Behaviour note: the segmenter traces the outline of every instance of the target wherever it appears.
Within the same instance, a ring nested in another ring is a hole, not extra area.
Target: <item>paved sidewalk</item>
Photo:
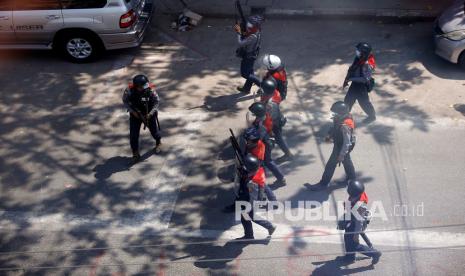
[[[267,16],[294,16],[298,15],[305,16],[329,15],[336,16],[401,17],[423,17],[430,18],[435,17],[455,0],[444,0],[440,1],[434,0],[369,0],[305,0],[241,0],[246,13],[249,13],[251,8],[265,8]],[[234,16],[235,12],[234,1],[200,0],[191,0],[186,2],[191,9],[205,16]],[[165,12],[170,13],[179,12],[183,7],[180,1],[176,0],[158,0],[158,8]]]
[[[292,211],[299,211],[298,201],[315,200],[332,204],[347,197],[343,188],[317,193],[308,192],[303,183],[318,181],[332,147],[321,140],[329,121],[329,108],[334,101],[343,98],[341,84],[354,53],[354,45],[360,40],[368,40],[374,45],[378,63],[376,75],[377,87],[371,96],[380,119],[368,127],[360,126],[357,131],[359,140],[353,156],[360,179],[366,183],[370,201],[381,200],[388,212],[395,211],[396,206],[415,207],[424,202],[424,215],[390,216],[390,221],[374,220],[368,230],[380,231],[369,235],[386,254],[374,269],[367,259],[343,268],[331,261],[343,252],[339,232],[334,230],[335,221],[293,222],[277,217],[279,228],[271,241],[244,246],[224,240],[239,236],[243,231],[232,215],[223,214],[220,209],[231,200],[231,177],[233,158],[228,139],[228,127],[238,130],[245,126],[245,113],[253,98],[236,93],[233,88],[243,81],[238,74],[239,61],[234,55],[236,41],[231,29],[231,19],[207,19],[197,28],[184,34],[169,29],[169,18],[161,16],[154,23],[141,48],[110,52],[97,62],[89,64],[71,64],[47,52],[28,51],[0,52],[0,81],[5,92],[0,94],[0,156],[0,262],[2,268],[22,268],[31,275],[153,275],[157,273],[169,275],[301,275],[336,275],[354,273],[373,275],[463,275],[464,211],[463,159],[465,148],[461,145],[465,132],[465,117],[452,107],[464,102],[465,75],[460,68],[435,56],[431,44],[431,23],[387,24],[382,21],[328,20],[268,20],[264,26],[263,54],[268,52],[281,55],[289,71],[289,98],[281,105],[289,121],[284,133],[297,156],[294,162],[279,164],[289,178],[287,187],[274,187],[278,199],[292,201]],[[142,135],[144,162],[129,166],[130,152],[128,141],[127,114],[121,104],[121,92],[133,75],[142,71],[153,79],[162,98],[161,122],[167,151],[158,157],[150,152],[153,142],[145,130]],[[329,232],[333,238],[303,237],[312,231]],[[354,111],[357,122],[365,117],[357,104]],[[23,75],[21,86],[9,81]],[[342,179],[344,173],[338,168],[335,179]],[[257,229],[257,238],[265,233]]]

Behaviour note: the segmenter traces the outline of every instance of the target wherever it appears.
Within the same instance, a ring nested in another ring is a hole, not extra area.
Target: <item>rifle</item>
[[[348,85],[349,78],[350,78],[355,70],[359,67],[358,63],[358,59],[355,59],[351,66],[349,68],[347,73],[343,84],[343,88]]]
[[[161,131],[161,128],[160,123],[158,117],[158,111],[154,114],[156,117],[156,121],[158,128],[159,131]]]
[[[239,164],[239,167],[242,168],[244,164],[243,159],[244,161],[244,155],[236,138],[232,129],[229,129],[230,133],[231,133],[230,140],[234,150],[236,158]]]
[[[237,13],[236,12],[235,16],[236,20],[236,24],[239,24],[241,29],[241,33],[243,36],[244,32],[245,34],[247,21],[244,15],[242,7],[240,3],[240,0],[236,0],[235,4],[236,8]],[[239,13],[240,19],[240,24],[237,15],[237,14],[238,13]]]
[[[240,185],[235,189],[236,193],[236,196],[241,197],[241,194],[245,191],[246,187],[244,186],[246,183],[247,178],[247,174],[244,170],[244,153],[243,153],[237,140],[232,129],[229,129],[231,134],[230,139],[232,146],[234,150],[236,159],[237,161],[236,165],[237,173],[235,177],[235,183],[237,183]]]
[[[143,116],[142,111],[141,113],[138,109],[134,109],[135,113],[137,114],[139,118],[142,122],[144,126],[143,129],[145,130],[148,124],[148,120],[147,120],[146,116]]]

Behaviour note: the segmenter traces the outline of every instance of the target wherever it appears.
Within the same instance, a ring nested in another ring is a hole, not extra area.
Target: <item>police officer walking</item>
[[[258,159],[261,165],[265,161],[266,146],[260,138],[260,135],[258,131],[255,127],[250,127],[245,130],[243,137],[245,141],[245,153],[250,154]],[[268,200],[271,201],[276,201],[277,199],[272,189],[265,182],[264,190]]]
[[[372,258],[372,264],[378,263],[382,253],[375,249],[364,232],[369,222],[369,212],[367,209],[368,198],[365,192],[365,188],[362,182],[350,180],[348,184],[347,191],[349,195],[350,210],[354,209],[356,214],[350,212],[350,220],[340,220],[338,224],[338,229],[345,230],[344,237],[345,250],[346,252],[343,261],[347,263],[353,263],[355,260],[355,255],[357,251],[367,256]],[[368,246],[360,244],[359,237],[362,235]]]
[[[356,56],[352,64],[349,69],[343,85],[344,89],[351,82],[350,87],[346,95],[344,100],[350,111],[355,102],[358,101],[361,107],[368,116],[363,122],[367,124],[376,120],[376,115],[375,110],[369,98],[369,93],[373,89],[374,83],[374,79],[371,77],[376,66],[375,60],[372,51],[372,47],[367,43],[361,42],[356,47]]]
[[[252,126],[255,127],[260,135],[260,139],[265,143],[265,159],[264,163],[265,167],[271,171],[276,178],[276,184],[284,186],[287,183],[283,174],[272,158],[273,141],[271,139],[273,128],[271,115],[267,111],[267,107],[263,103],[259,102],[255,102],[249,107],[249,111],[255,116],[255,120],[252,122]]]
[[[348,180],[355,180],[356,176],[354,166],[351,159],[350,154],[355,145],[355,137],[354,132],[355,124],[351,114],[350,113],[348,108],[344,102],[338,101],[332,105],[331,110],[333,114],[333,125],[326,139],[329,140],[333,139],[333,151],[327,163],[322,177],[319,183],[310,186],[311,191],[323,190],[327,188],[333,176],[337,164],[342,163]]]
[[[242,87],[237,87],[237,90],[246,94],[250,93],[251,88],[253,84],[254,68],[254,64],[259,54],[260,47],[261,41],[261,34],[259,25],[251,23],[250,20],[246,24],[246,30],[242,30],[239,24],[235,24],[235,30],[237,34],[237,38],[239,46],[236,51],[236,55],[241,59],[241,75],[246,81]]]
[[[156,154],[160,153],[161,142],[160,129],[158,118],[159,97],[157,93],[154,89],[154,85],[149,82],[148,78],[144,75],[138,75],[134,77],[132,82],[123,94],[123,102],[125,106],[130,114],[130,118],[129,122],[130,126],[130,143],[133,155],[134,162],[140,161],[139,144],[139,140],[140,128],[143,123],[144,129],[149,128],[150,132],[156,143],[154,150]]]
[[[268,54],[263,57],[262,63],[266,66],[267,72],[264,78],[272,77],[276,80],[277,84],[277,89],[279,92],[282,100],[285,100],[287,97],[287,88],[288,84],[287,79],[287,73],[284,65],[281,60],[279,56],[270,54]]]
[[[259,130],[253,126],[246,129],[243,135],[245,142],[245,151],[244,151],[246,155],[250,155],[258,159],[261,167],[265,159],[266,147],[265,143],[261,140]],[[266,198],[270,201],[278,201],[272,189],[265,182],[264,187],[264,193],[266,194]],[[231,204],[226,206],[222,211],[227,213],[234,212],[235,208],[235,202],[240,199],[236,196],[235,201]]]
[[[254,235],[252,225],[252,221],[267,229],[270,236],[271,236],[277,228],[271,222],[257,217],[254,212],[253,206],[255,201],[261,201],[264,187],[266,181],[264,169],[260,166],[260,162],[257,158],[250,154],[244,157],[244,165],[243,172],[246,176],[241,179],[239,195],[240,201],[250,204],[250,211],[248,212],[241,211],[241,222],[244,229],[244,236],[236,240],[249,240],[254,239]]]
[[[266,105],[267,111],[270,116],[271,120],[272,128],[272,134],[275,139],[276,143],[281,149],[284,153],[284,156],[278,158],[283,161],[291,159],[293,156],[290,150],[288,145],[284,139],[282,131],[284,126],[287,121],[280,109],[280,104],[282,100],[280,92],[277,89],[277,83],[275,79],[270,76],[262,81],[261,86],[261,90],[264,92],[261,98],[261,102]]]

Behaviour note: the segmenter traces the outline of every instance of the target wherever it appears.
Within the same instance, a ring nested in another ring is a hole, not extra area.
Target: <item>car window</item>
[[[61,6],[59,0],[17,0],[13,2],[15,3],[14,10],[52,10],[61,9]]]
[[[102,8],[106,6],[107,2],[107,0],[62,0],[63,9],[85,9],[98,8]]]

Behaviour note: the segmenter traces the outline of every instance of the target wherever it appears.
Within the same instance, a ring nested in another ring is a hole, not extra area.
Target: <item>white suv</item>
[[[134,47],[140,45],[146,29],[149,24],[153,10],[153,0],[0,0],[0,49],[56,49],[75,62],[85,62],[94,58],[99,51],[104,50]]]

